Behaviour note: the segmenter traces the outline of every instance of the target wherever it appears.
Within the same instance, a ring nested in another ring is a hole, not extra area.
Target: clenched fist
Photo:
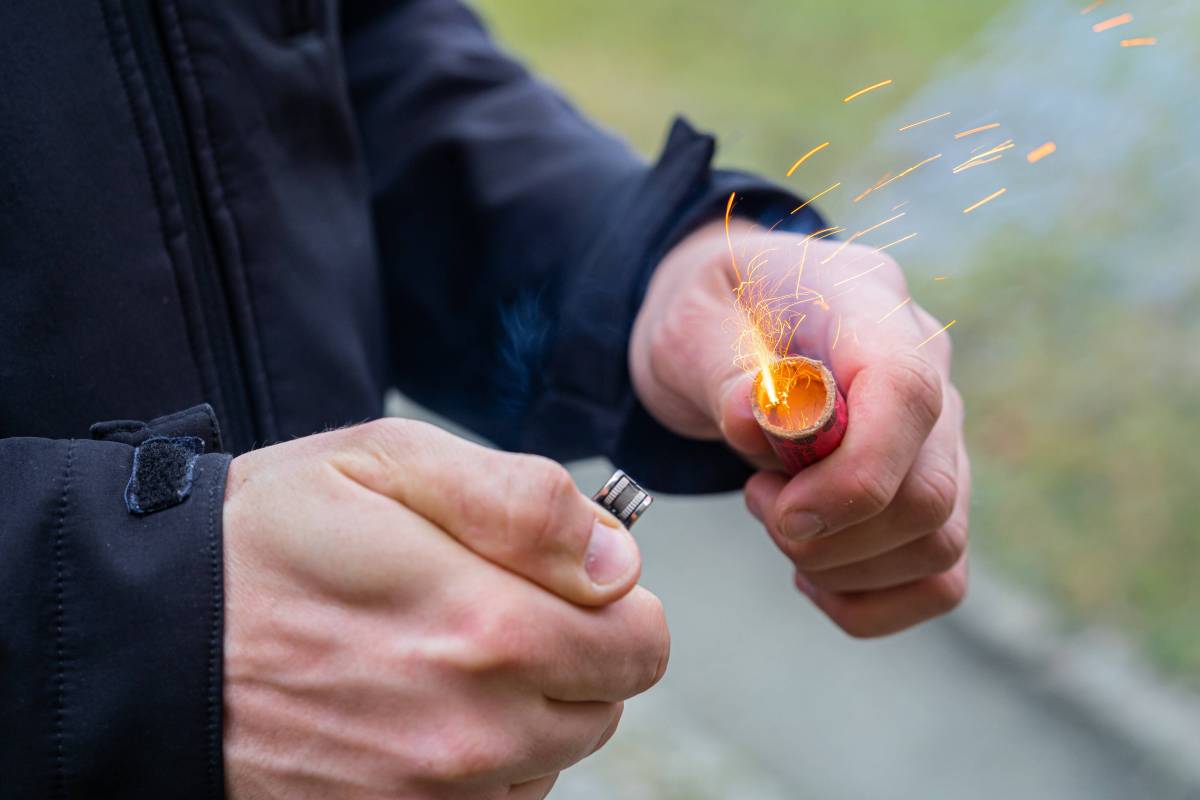
[[[626,530],[578,491],[564,468],[544,459],[487,450],[420,422],[385,420],[270,447],[235,458],[230,469],[224,514],[226,555],[225,746],[229,791],[234,798],[542,798],[561,770],[600,748],[616,728],[624,700],[652,686],[665,671],[670,643],[659,600],[636,585],[640,570],[639,551]]]
[[[686,436],[723,440],[762,470],[746,484],[746,504],[794,564],[797,586],[843,629],[855,636],[876,636],[895,632],[955,608],[965,593],[970,470],[962,432],[963,405],[950,379],[950,344],[941,324],[911,300],[903,273],[890,257],[866,246],[756,230],[744,222],[733,226],[733,250],[754,259],[759,280],[790,289],[803,279],[804,292],[791,309],[793,321],[805,314],[791,342],[793,351],[820,358],[831,368],[846,397],[850,421],[844,440],[831,456],[791,478],[784,475],[751,411],[750,376],[733,364],[734,274],[724,227],[718,222],[698,230],[673,249],[656,271],[635,325],[629,356],[634,385],[643,404],[661,423]]]

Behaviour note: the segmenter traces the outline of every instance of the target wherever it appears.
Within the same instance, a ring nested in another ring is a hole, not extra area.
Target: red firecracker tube
[[[751,396],[752,412],[788,473],[794,474],[826,457],[838,447],[846,430],[848,419],[846,404],[832,374],[821,361],[798,356],[790,356],[775,361],[770,368],[775,397],[773,401],[761,371],[754,379]]]

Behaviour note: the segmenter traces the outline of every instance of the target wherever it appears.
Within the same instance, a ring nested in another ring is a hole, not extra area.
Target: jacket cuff
[[[10,788],[23,796],[223,798],[224,794],[222,739],[223,604],[222,515],[228,456],[218,453],[199,455],[191,465],[189,490],[184,500],[152,513],[133,514],[124,498],[134,468],[135,446],[117,441],[11,439],[4,441],[0,498],[5,499],[4,554],[15,561],[1,572],[6,609],[0,613],[6,651],[0,665],[9,730],[27,729],[30,749],[45,741],[48,753],[28,752],[26,763],[4,771]]]
[[[167,796],[224,797],[222,738],[223,599],[222,511],[229,456],[218,453],[198,456],[193,466],[190,498],[156,513],[134,515],[127,507],[123,497],[134,467],[133,448],[110,442],[76,442],[72,447],[61,538],[63,641],[63,713],[68,775],[77,774],[83,783],[92,775],[127,776],[120,792],[127,796]],[[79,796],[105,795],[101,786],[81,786]]]
[[[735,214],[770,226],[783,218],[785,230],[810,231],[823,226],[815,212],[789,215],[800,202],[795,195],[750,174],[710,169],[716,145],[712,137],[698,133],[683,119],[675,120],[659,161],[638,182],[605,202],[606,216],[601,235],[567,279],[561,292],[559,318],[544,372],[552,382],[531,414],[524,439],[530,450],[555,453],[561,458],[579,457],[590,453],[562,453],[561,442],[580,440],[579,430],[591,430],[596,448],[652,490],[674,493],[716,492],[739,488],[752,470],[723,443],[696,441],[679,436],[659,424],[637,400],[628,371],[628,348],[631,329],[654,269],[669,250],[695,228],[723,213],[730,193],[737,193]],[[583,320],[574,311],[592,308],[594,317]]]

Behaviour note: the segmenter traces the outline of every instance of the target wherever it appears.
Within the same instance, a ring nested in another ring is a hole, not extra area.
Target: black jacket
[[[472,14],[452,0],[173,0],[3,0],[0,8],[0,418],[0,797],[222,797],[222,509],[227,454],[379,415],[384,391],[393,386],[506,446],[566,459],[604,453],[653,486],[674,491],[735,487],[744,468],[716,445],[685,442],[655,424],[633,398],[626,369],[626,338],[651,268],[670,245],[739,190],[739,213],[785,215],[792,198],[747,175],[710,171],[713,142],[677,122],[658,164],[647,166],[496,49]]]

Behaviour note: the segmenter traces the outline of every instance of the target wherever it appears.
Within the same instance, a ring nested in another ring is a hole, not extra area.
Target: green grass
[[[1088,222],[1040,239],[1021,231],[1001,231],[975,255],[970,274],[946,284],[931,310],[970,322],[955,329],[957,379],[968,402],[968,430],[976,472],[973,544],[1022,582],[1056,599],[1075,619],[1117,625],[1132,634],[1159,665],[1200,684],[1200,454],[1200,324],[1195,315],[1200,292],[1135,305],[1120,296],[1064,243],[1106,235]],[[502,40],[603,123],[621,132],[648,156],[656,151],[672,114],[683,111],[700,127],[720,134],[722,162],[780,177],[796,157],[826,138],[850,158],[871,144],[883,119],[898,111],[952,53],[959,62],[972,58],[972,37],[1010,3],[754,0],[732,3],[614,0],[604,3],[549,3],[542,0],[482,0],[477,3]],[[833,181],[842,159],[813,160],[796,191],[811,193]],[[843,106],[842,96],[887,77],[896,82],[864,102]]]

